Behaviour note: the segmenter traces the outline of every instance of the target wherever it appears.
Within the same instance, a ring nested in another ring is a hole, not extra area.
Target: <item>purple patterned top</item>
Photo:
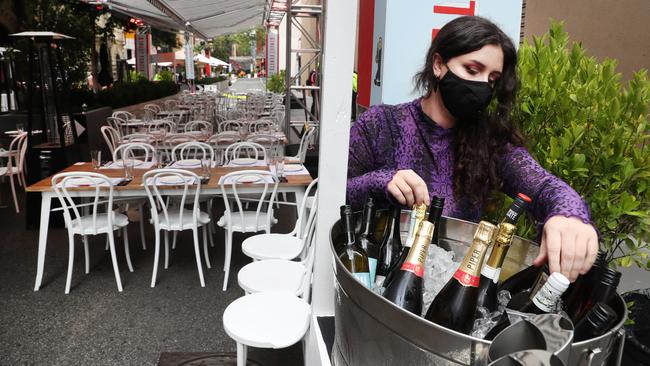
[[[348,203],[357,208],[362,206],[366,196],[370,193],[377,199],[385,197],[387,201],[395,202],[385,188],[397,170],[411,169],[427,182],[429,194],[445,198],[444,215],[476,222],[480,219],[482,207],[473,205],[461,197],[455,197],[453,193],[453,173],[454,161],[453,150],[454,136],[453,129],[443,129],[422,112],[419,98],[411,102],[393,106],[389,105],[374,106],[361,115],[351,129],[350,137],[347,194]],[[541,167],[523,147],[514,147],[502,157],[499,173],[503,180],[503,192],[513,197],[520,192],[532,198],[533,202],[529,210],[538,222],[544,223],[551,217],[557,215],[580,218],[584,223],[591,223],[588,206],[570,186]]]

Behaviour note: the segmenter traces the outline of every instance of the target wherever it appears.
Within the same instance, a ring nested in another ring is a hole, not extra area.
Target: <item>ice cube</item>
[[[498,304],[497,308],[500,313],[502,313],[505,308],[510,301],[512,296],[511,296],[510,292],[506,290],[502,290],[497,294],[497,298]]]
[[[447,251],[433,244],[428,251],[425,263],[425,273],[423,295],[423,313],[425,313],[433,300],[440,290],[444,287],[460,264],[454,261],[454,255],[453,251]]]

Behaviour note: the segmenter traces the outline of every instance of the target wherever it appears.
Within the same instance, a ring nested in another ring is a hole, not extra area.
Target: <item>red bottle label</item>
[[[424,266],[423,266],[419,263],[414,263],[406,261],[402,264],[401,270],[405,271],[409,271],[413,273],[417,276],[421,278],[423,278],[424,272]]]
[[[478,287],[479,285],[480,278],[479,276],[475,276],[465,272],[460,269],[459,269],[454,273],[454,277],[461,285],[465,286]]]

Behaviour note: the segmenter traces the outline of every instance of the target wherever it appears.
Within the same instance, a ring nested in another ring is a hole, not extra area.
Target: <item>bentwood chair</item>
[[[162,230],[175,232],[187,230],[191,230],[193,235],[194,248],[197,268],[201,287],[205,287],[198,236],[198,229],[203,227],[203,249],[207,268],[211,268],[208,252],[207,239],[207,224],[211,221],[208,213],[200,211],[199,202],[201,183],[198,175],[190,171],[179,169],[158,169],[146,172],[143,176],[143,183],[150,203],[152,220],[155,231],[155,249],[153,271],[151,283],[151,288],[155,287],[158,270],[158,265],[160,253],[160,234]],[[168,235],[165,235],[165,259],[164,268],[167,269],[169,264],[169,248]],[[167,200],[170,196],[164,187],[169,188],[173,186],[175,191],[181,190],[181,194],[173,196],[174,200]]]
[[[242,243],[242,252],[246,255],[254,260],[276,259],[291,260],[295,259],[302,253],[304,253],[309,223],[313,221],[317,210],[313,205],[311,209],[307,209],[307,202],[312,201],[314,206],[318,200],[315,199],[317,191],[318,178],[313,180],[307,188],[303,199],[299,207],[297,220],[292,231],[286,234],[276,233],[263,233],[246,238]],[[314,189],[315,194],[311,198],[310,195]]]
[[[305,228],[305,235],[303,249],[298,261],[283,259],[272,259],[256,260],[244,266],[238,273],[238,282],[240,287],[248,294],[260,292],[284,292],[291,293],[308,300],[310,292],[311,277],[314,259],[314,248],[315,220],[314,207]],[[271,240],[265,245],[273,247],[277,243]],[[315,196],[317,199],[317,192]]]
[[[74,235],[81,235],[83,239],[85,256],[85,274],[89,273],[88,235],[106,234],[118,290],[122,292],[122,286],[119,268],[117,261],[113,231],[123,229],[125,253],[129,271],[133,272],[130,255],[127,226],[129,222],[127,216],[113,211],[113,192],[115,180],[102,174],[90,172],[68,172],[55,175],[52,179],[52,186],[62,206],[65,224],[68,231],[69,245],[69,258],[65,291],[66,295],[70,291],[75,249]],[[81,206],[76,203],[71,192],[75,189],[81,189],[94,189],[94,195],[88,204],[89,214],[82,214]]]
[[[304,164],[306,159],[306,155],[309,148],[310,144],[312,144],[315,136],[316,131],[316,127],[310,126],[305,132],[302,136],[298,152],[295,156],[291,156],[285,157],[285,161],[289,163],[299,163]]]
[[[223,287],[224,292],[227,288],[232,250],[233,232],[254,233],[262,231],[270,234],[271,225],[276,222],[273,216],[273,203],[276,197],[279,182],[277,177],[269,171],[253,170],[245,170],[229,173],[222,177],[219,183],[225,206],[224,214],[216,224],[225,229],[225,248],[224,269],[225,273]],[[245,193],[247,201],[255,203],[253,209],[246,210],[242,201],[242,191],[245,183],[254,183],[259,189],[258,193]]]
[[[3,152],[0,156],[7,159],[7,163],[5,167],[0,167],[0,177],[8,177],[9,180],[15,207],[16,213],[20,213],[20,210],[17,198],[14,180],[14,176],[16,176],[17,181],[20,186],[25,186],[24,168],[25,162],[25,157],[27,146],[27,132],[22,132],[15,137],[11,142],[7,151]]]
[[[236,159],[241,159],[243,158],[248,159],[261,160],[266,162],[267,157],[266,148],[258,143],[252,142],[238,142],[228,146],[224,154],[224,163],[236,162]]]
[[[102,135],[112,155],[114,152],[117,146],[119,146],[121,139],[119,132],[113,127],[109,126],[102,126],[100,129]]]

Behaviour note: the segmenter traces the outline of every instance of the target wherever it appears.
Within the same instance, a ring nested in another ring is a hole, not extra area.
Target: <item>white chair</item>
[[[233,232],[252,233],[263,231],[270,233],[271,226],[275,221],[273,214],[273,203],[277,194],[278,179],[274,174],[268,171],[252,170],[245,170],[230,173],[222,177],[219,185],[222,193],[225,206],[225,210],[223,215],[216,224],[225,229],[225,248],[224,269],[225,273],[223,287],[223,292],[227,289],[232,249],[232,242]],[[246,199],[253,201],[250,197],[254,195],[258,196],[254,210],[245,210],[240,197],[247,188],[243,184],[252,182],[256,184],[258,193],[246,192]],[[230,187],[230,193],[226,188]]]
[[[89,273],[88,235],[106,234],[111,256],[118,291],[122,292],[122,285],[116,255],[113,231],[123,229],[125,252],[129,271],[133,272],[130,256],[127,227],[128,217],[113,210],[113,183],[108,177],[102,174],[90,172],[68,172],[55,175],[52,179],[52,186],[58,198],[63,209],[65,224],[68,231],[69,243],[69,258],[65,293],[68,294],[70,290],[72,272],[74,260],[74,235],[81,235],[83,239],[85,256],[85,274]],[[96,190],[94,196],[87,207],[91,210],[91,214],[82,215],[80,209],[70,193],[70,189],[78,189],[78,187],[85,187]]]
[[[125,121],[128,121],[136,118],[134,114],[130,112],[126,111],[115,111],[112,113],[112,117],[116,117],[121,119]]]
[[[274,128],[274,124],[272,121],[268,120],[258,120],[256,121],[250,122],[248,126],[249,132],[250,134],[261,133],[268,133],[272,132]]]
[[[213,135],[206,141],[213,149],[215,153],[215,160],[219,166],[223,165],[224,161],[225,151],[229,145],[240,141],[240,137],[238,132],[230,131],[224,131]]]
[[[120,145],[116,147],[112,155],[113,161],[115,162],[122,161],[125,159],[136,159],[143,163],[148,163],[156,161],[156,152],[155,147],[150,144],[142,142],[128,142]]]
[[[203,227],[203,249],[207,268],[211,268],[208,254],[207,239],[207,225],[210,221],[209,215],[199,210],[199,198],[201,185],[199,176],[191,171],[176,169],[159,169],[146,172],[143,176],[143,181],[151,208],[151,214],[155,232],[155,252],[151,286],[155,288],[160,250],[160,230],[176,231],[192,230],[193,236],[196,261],[201,286],[205,287],[198,236],[198,228]],[[165,199],[170,195],[166,192],[165,185],[172,185],[175,192],[182,188],[181,195],[174,195],[175,199],[171,200]],[[164,268],[168,269],[169,259],[169,244],[168,235],[165,235],[165,263]],[[190,210],[185,206],[191,206]],[[160,211],[156,208],[160,206]]]
[[[102,126],[100,129],[102,135],[112,155],[117,147],[121,142],[121,138],[119,133],[114,127],[110,126]]]
[[[306,155],[310,145],[313,141],[316,131],[316,127],[310,126],[305,132],[301,138],[300,146],[297,154],[294,156],[285,157],[285,161],[289,163],[299,163],[304,164],[306,159]]]
[[[172,99],[168,99],[163,102],[164,110],[166,111],[170,111],[177,110],[178,108],[178,100]]]
[[[218,130],[219,132],[230,131],[239,132],[242,127],[244,125],[241,121],[237,120],[228,120],[221,122],[218,126]]]
[[[224,154],[224,162],[227,163],[235,159],[244,158],[249,158],[257,160],[261,160],[266,161],[267,157],[266,148],[258,143],[250,142],[238,142],[228,146]]]
[[[306,205],[310,198],[310,193],[318,183],[318,179],[314,179],[307,188],[303,199],[299,207],[298,215],[295,226],[291,232],[286,234],[276,233],[268,233],[255,235],[245,239],[242,243],[242,252],[249,257],[255,260],[276,259],[292,260],[296,258],[304,251],[307,231],[306,232],[307,224],[312,221],[317,209],[311,209],[308,214]],[[313,200],[314,204],[317,200]]]
[[[198,131],[211,135],[213,130],[213,125],[209,122],[207,121],[195,120],[187,123],[184,128],[184,132],[187,133]]]
[[[116,116],[112,116],[114,117],[107,117],[106,121],[107,121],[108,126],[113,127],[118,134],[119,138],[120,141],[124,135],[128,134],[126,123],[126,120]]]
[[[27,146],[27,132],[22,132],[12,139],[8,150],[0,155],[7,158],[7,162],[6,166],[0,168],[0,177],[8,177],[10,182],[11,189],[15,207],[16,213],[20,212],[19,206],[17,198],[14,180],[15,175],[20,186],[25,186],[24,167],[24,163]]]
[[[283,293],[256,293],[236,299],[224,310],[223,323],[224,329],[229,336],[237,342],[237,366],[245,366],[247,358],[247,347],[268,348],[278,349],[288,347],[298,342],[302,339],[309,328],[311,316],[311,307],[306,301],[291,294]]]
[[[135,133],[131,134],[123,135],[121,140],[123,143],[138,142],[150,144],[154,142],[155,138],[151,135],[142,133]]]
[[[247,142],[252,142],[257,143],[263,146],[268,149],[279,143],[279,139],[275,135],[269,134],[259,133],[249,135],[246,139]]]
[[[307,222],[304,249],[300,257],[300,261],[295,261],[283,259],[270,259],[255,261],[244,266],[238,273],[238,281],[239,285],[247,294],[261,292],[287,292],[306,299],[309,298],[315,249],[313,244],[315,231],[315,215],[310,215],[308,224]],[[273,241],[266,244],[273,247]]]
[[[212,146],[206,143],[195,141],[190,141],[188,142],[181,143],[173,147],[171,154],[172,161],[177,161],[189,159],[207,160],[214,161],[214,152]]]

